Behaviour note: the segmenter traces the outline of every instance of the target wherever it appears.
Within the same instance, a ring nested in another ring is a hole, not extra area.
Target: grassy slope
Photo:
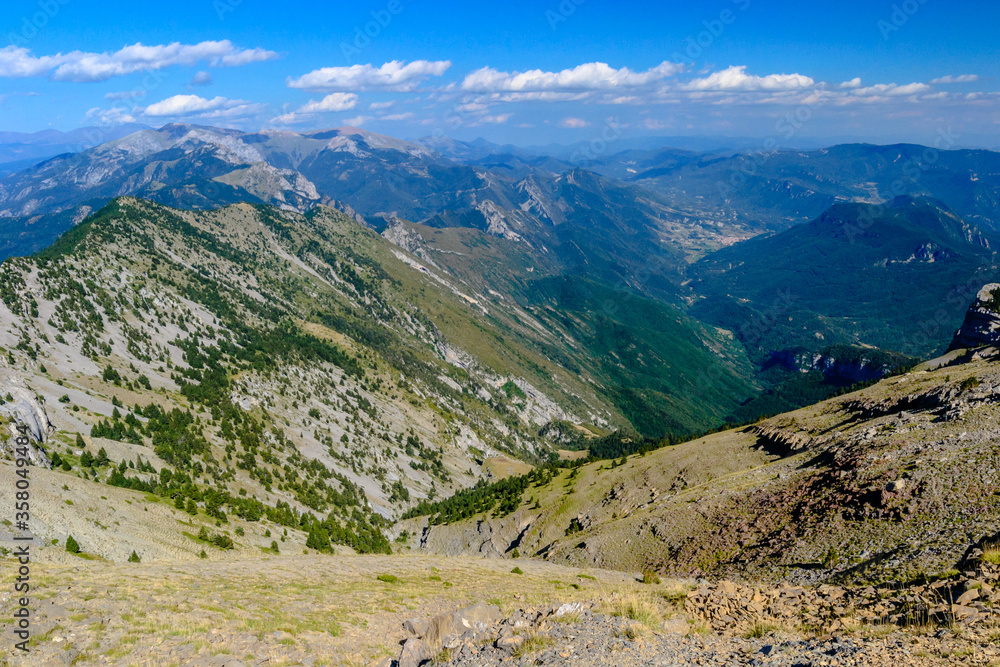
[[[444,268],[481,301],[492,304],[488,317],[502,330],[511,331],[524,346],[598,388],[635,429],[652,437],[701,431],[719,425],[730,412],[755,392],[748,363],[730,336],[694,321],[672,305],[643,296],[634,286],[608,284],[592,278],[560,276],[565,267],[550,254],[470,229],[437,229],[407,224],[406,228],[421,237],[424,256]],[[490,359],[491,350],[476,346],[475,353]],[[567,380],[560,375],[558,383],[565,386]]]
[[[85,480],[75,436],[81,433],[91,455],[104,446],[112,463],[146,461],[156,470],[184,470],[197,484],[184,489],[161,486],[162,497],[171,505],[177,496],[194,500],[196,519],[208,520],[203,492],[215,488],[274,507],[280,501],[323,518],[333,507],[317,497],[350,490],[329,474],[342,475],[368,498],[338,499],[375,520],[373,511],[390,516],[414,499],[468,485],[493,469],[478,464],[503,449],[522,457],[544,457],[547,453],[526,413],[542,400],[608,415],[594,391],[510,338],[500,347],[500,332],[462,297],[397,259],[394,248],[382,238],[332,210],[301,217],[241,204],[206,213],[180,212],[132,199],[122,199],[72,230],[39,256],[5,262],[1,312],[9,326],[0,339],[0,385],[29,387],[44,401],[55,430],[45,447],[65,459],[72,470],[50,474],[94,489],[93,496],[123,493]],[[126,430],[125,417],[147,423],[131,409],[152,404],[190,414],[207,445],[201,453],[182,451],[192,436],[170,431],[157,448],[148,432],[128,436],[91,433],[101,421]],[[33,528],[47,539],[64,540],[74,524],[85,547],[115,560],[128,556],[117,544],[100,540],[100,527],[79,519],[81,509],[53,502],[49,517]],[[204,546],[181,537],[184,528],[167,521],[169,535],[150,543],[136,542],[143,556],[194,555]],[[516,405],[492,386],[508,381],[508,373],[553,390]],[[463,370],[441,358],[441,346],[457,343],[498,353]],[[254,549],[268,527],[235,537],[235,524],[220,527],[236,539],[237,547]],[[126,468],[126,474],[155,485],[159,476]],[[221,364],[223,379],[205,380],[213,362]],[[112,469],[98,466],[96,478],[106,482]],[[108,502],[90,499],[107,512]],[[142,445],[123,442],[141,436]]]
[[[993,446],[998,408],[986,398],[1000,389],[1000,367],[985,361],[929,372],[914,372],[861,391],[768,420],[765,424],[805,439],[809,444],[800,452],[786,451],[745,429],[725,432],[630,459],[623,467],[604,461],[587,464],[574,473],[566,469],[549,484],[526,490],[519,508],[504,519],[484,515],[454,525],[433,527],[421,538],[433,552],[464,553],[479,550],[486,540],[502,554],[516,544],[521,554],[538,554],[552,561],[634,570],[650,567],[677,573],[799,579],[909,577],[953,568],[971,542],[993,534],[998,517],[991,478],[999,473]],[[971,410],[943,422],[926,410],[866,418],[847,408],[849,400],[891,401],[937,388],[948,389],[960,399],[978,401]],[[417,518],[398,525],[419,536],[426,520]],[[574,518],[584,529],[572,533]],[[882,491],[902,479],[895,491]]]

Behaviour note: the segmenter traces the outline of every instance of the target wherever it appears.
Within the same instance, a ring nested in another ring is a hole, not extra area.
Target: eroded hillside
[[[753,580],[822,581],[880,580],[930,575],[955,567],[974,543],[995,538],[998,515],[996,485],[1000,470],[1000,455],[997,450],[1000,366],[980,357],[965,364],[908,373],[861,391],[754,424],[622,461],[600,461],[542,474],[502,506],[453,523],[436,505],[398,526],[414,536],[411,547],[446,554],[475,553],[501,557],[532,554],[559,563],[708,576],[739,576]]]
[[[593,388],[494,328],[473,298],[422,269],[385,240],[337,211],[322,208],[306,216],[242,204],[207,213],[181,212],[133,199],[120,199],[80,225],[40,256],[10,260],[3,265],[0,413],[10,422],[34,421],[41,467],[52,461],[55,472],[39,471],[39,484],[79,486],[83,478],[164,498],[189,514],[221,522],[226,515],[254,521],[264,516],[284,526],[315,533],[314,544],[329,546],[323,536],[364,550],[389,548],[381,534],[385,521],[414,501],[475,483],[501,454],[534,462],[548,458],[548,446],[537,432],[551,421],[586,424],[599,430],[622,418],[606,407]],[[35,514],[32,532],[62,542],[81,517],[68,503],[59,507],[55,492],[48,511]],[[173,552],[181,529],[160,545],[143,543],[144,520],[124,529],[153,555]],[[115,559],[131,550],[99,539],[98,528],[87,549]],[[124,509],[121,497],[109,502],[84,483],[86,501]]]

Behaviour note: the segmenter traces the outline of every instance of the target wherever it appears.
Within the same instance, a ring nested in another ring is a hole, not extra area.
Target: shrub
[[[383,574],[376,577],[379,581],[391,584],[395,584],[400,582],[397,576],[387,574]]]
[[[140,557],[136,552],[134,549],[128,559],[128,562],[133,563],[137,563],[141,562],[141,558]]]
[[[65,551],[72,553],[77,554],[81,551],[80,547],[71,534],[67,538],[65,545]]]
[[[568,536],[575,533],[583,530],[583,527],[580,522],[578,518],[573,518],[565,531],[565,535]]]
[[[655,572],[651,570],[645,570],[642,574],[642,583],[647,584],[660,584],[661,580]]]
[[[523,575],[523,571],[522,569],[518,567],[514,567],[511,571],[511,573],[519,575]]]
[[[980,386],[981,382],[977,376],[972,376],[962,381],[959,388],[963,391],[970,390],[976,388]]]

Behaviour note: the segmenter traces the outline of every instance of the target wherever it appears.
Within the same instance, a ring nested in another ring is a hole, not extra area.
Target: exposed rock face
[[[880,363],[863,355],[854,355],[849,359],[842,359],[837,355],[835,350],[821,351],[797,350],[779,350],[771,353],[769,363],[777,364],[786,369],[802,372],[817,371],[822,373],[826,378],[848,383],[866,382],[880,379],[892,373],[895,365],[887,363]]]
[[[955,335],[949,350],[976,348],[993,345],[1000,343],[1000,284],[996,283],[986,284],[980,291],[975,301],[969,309],[962,325]]]
[[[12,421],[4,428],[9,429],[10,438],[3,440],[1,449],[4,456],[12,456],[14,443],[18,433],[17,429],[18,425],[26,427],[29,438],[28,457],[32,464],[45,467],[51,467],[47,456],[39,445],[46,440],[51,425],[39,398],[32,391],[16,382],[10,380],[0,383],[0,396],[10,395],[12,400],[5,399],[0,408],[0,416]]]
[[[813,447],[818,444],[811,436],[801,432],[795,432],[781,428],[770,422],[764,422],[750,427],[746,430],[758,436],[758,446],[776,455],[787,456]]]

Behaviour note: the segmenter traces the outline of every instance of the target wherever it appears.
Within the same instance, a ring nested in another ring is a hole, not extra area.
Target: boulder
[[[431,661],[435,654],[425,642],[417,638],[411,637],[405,641],[402,651],[398,660],[398,667],[419,667],[425,663]]]
[[[481,603],[447,614],[442,614],[429,619],[412,619],[404,622],[403,627],[416,638],[421,640],[435,652],[443,648],[454,648],[460,644],[460,638],[468,632],[479,633],[491,628],[502,615],[498,607]]]
[[[1000,343],[1000,298],[1000,284],[992,283],[984,286],[979,292],[976,299],[967,312],[961,328],[955,334],[949,350],[968,349],[983,347]]]

